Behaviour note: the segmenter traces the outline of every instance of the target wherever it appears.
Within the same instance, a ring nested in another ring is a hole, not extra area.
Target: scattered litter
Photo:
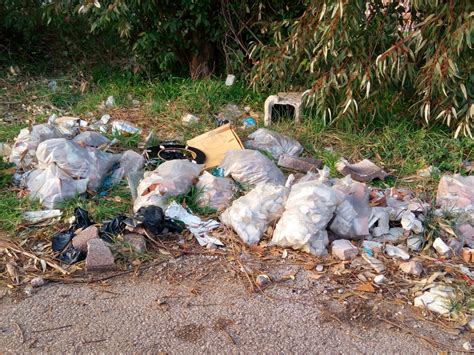
[[[248,118],[244,118],[242,122],[242,127],[243,129],[247,129],[251,128],[256,127],[257,123],[255,119],[252,117],[246,117]]]
[[[82,133],[81,133],[73,138],[72,141],[76,143],[82,147],[99,147],[105,145],[103,144],[108,144],[111,142],[109,139],[102,135],[96,132],[92,131],[87,131]]]
[[[261,274],[256,277],[256,283],[258,287],[264,287],[270,284],[271,282],[271,280],[269,276],[264,274]]]
[[[386,281],[386,277],[383,275],[378,275],[374,278],[374,282],[378,285],[384,284]]]
[[[198,194],[197,202],[200,207],[209,207],[218,211],[220,211],[228,207],[230,204],[234,195],[234,185],[231,179],[222,177],[217,177],[205,171],[200,177],[196,187]]]
[[[317,265],[316,268],[315,268],[317,272],[322,272],[324,270],[324,266],[322,265]]]
[[[417,219],[414,213],[409,211],[406,211],[402,214],[401,219],[401,224],[404,230],[408,231],[412,231],[416,234],[418,234],[422,233],[424,229],[421,221]]]
[[[410,255],[404,250],[396,246],[390,244],[386,244],[385,247],[385,252],[388,256],[393,257],[399,258],[403,260],[408,260],[410,259]]]
[[[418,170],[417,173],[418,176],[424,178],[428,178],[432,176],[440,174],[440,172],[439,168],[431,166],[428,167],[423,169]]]
[[[311,158],[296,157],[286,154],[281,154],[278,160],[278,166],[291,170],[295,171],[304,172],[314,172],[318,170],[322,165],[322,161]]]
[[[234,85],[236,78],[236,76],[232,74],[228,74],[226,78],[225,83],[226,86],[230,86]]]
[[[118,134],[123,134],[127,135],[140,134],[141,130],[130,123],[125,121],[114,121],[112,124],[112,132]]]
[[[218,114],[218,118],[223,120],[227,120],[232,123],[233,122],[237,121],[242,117],[244,113],[237,105],[233,104],[230,103],[225,105]]]
[[[371,210],[369,206],[369,194],[367,186],[362,183],[352,181],[351,177],[348,176],[343,179],[338,180],[332,189],[336,193],[338,204],[335,213],[335,217],[330,226],[331,231],[342,237],[352,239],[360,239],[365,236],[369,235],[369,218],[371,215]]]
[[[351,164],[346,160],[342,158],[336,163],[336,167],[339,172],[344,175],[349,175],[355,180],[361,182],[367,182],[377,178],[383,180],[388,175],[384,170],[373,163],[370,160],[366,159],[354,164]]]
[[[283,174],[273,162],[258,151],[245,149],[246,150],[231,150],[226,152],[224,159],[220,165],[225,171],[225,176],[230,176],[239,183],[254,185],[261,183],[267,183],[279,185],[283,185],[285,182],[285,178]]]
[[[294,184],[292,187],[281,218],[276,225],[272,240],[273,244],[283,247],[289,247],[312,253],[318,256],[322,256],[327,254],[327,246],[329,242],[326,229],[327,225],[332,218],[336,208],[337,198],[335,192],[328,186],[318,181],[308,181]]]
[[[195,164],[186,160],[172,160],[165,162],[152,172],[145,172],[143,180],[140,181],[137,190],[138,196],[134,203],[134,211],[138,211],[141,207],[151,205],[158,206],[165,209],[168,204],[168,199],[172,196],[186,193],[190,188],[193,182],[200,174],[202,170],[202,165]]]
[[[355,258],[358,254],[358,249],[349,241],[344,239],[340,239],[338,240],[334,240],[332,243],[332,255],[336,257],[341,260],[351,260]]]
[[[200,118],[199,117],[188,113],[182,117],[182,123],[186,125],[195,124],[199,122],[200,120]]]
[[[449,257],[451,254],[451,249],[442,239],[438,237],[435,240],[433,243],[433,247],[437,252],[440,256],[447,257]]]
[[[186,209],[175,202],[170,204],[165,213],[167,217],[181,221],[185,224],[188,229],[194,236],[198,242],[201,246],[205,246],[209,248],[213,248],[219,246],[224,246],[224,244],[218,239],[207,234],[220,226],[219,222],[212,219],[206,221],[202,221],[199,217],[189,213]]]
[[[248,193],[233,202],[231,206],[222,213],[220,217],[221,221],[226,225],[232,227],[242,240],[248,244],[255,244],[259,242],[268,225],[280,217],[283,211],[288,191],[286,187],[280,185],[260,184]]]
[[[429,310],[442,315],[447,316],[451,313],[451,307],[452,301],[455,297],[455,293],[453,288],[448,286],[440,285],[434,285],[430,289],[414,299],[414,306],[417,307],[426,308]]]
[[[451,176],[445,175],[441,177],[438,187],[436,201],[440,208],[453,212],[465,212],[474,211],[474,176],[463,176],[456,174]]]
[[[111,116],[109,114],[105,114],[101,116],[100,123],[104,125],[108,124],[109,120],[110,122]]]
[[[371,229],[371,234],[375,237],[380,237],[389,233],[390,231],[390,224],[389,226],[390,218],[389,213],[385,207],[371,207],[371,215],[368,224],[369,229]]]
[[[383,247],[382,243],[374,241],[365,240],[362,242],[362,246],[364,249],[368,249],[374,252],[380,253],[382,251],[382,247]]]
[[[208,169],[213,168],[221,164],[227,151],[234,150],[243,149],[243,145],[235,131],[231,128],[229,124],[227,124],[187,141],[187,145],[198,149],[204,153],[206,157],[205,164],[205,168]]]
[[[385,271],[385,267],[383,263],[381,261],[374,257],[366,254],[367,253],[363,253],[362,256],[362,257],[376,272],[381,273]]]
[[[60,217],[62,216],[62,212],[57,209],[53,209],[55,210],[46,210],[34,211],[30,211],[23,213],[23,219],[29,223],[31,224],[35,224],[46,221],[50,219]]]
[[[420,276],[422,273],[424,269],[423,270],[423,266],[420,261],[411,260],[413,261],[404,262],[400,263],[399,268],[402,271],[407,274],[410,274],[416,276]]]
[[[113,108],[115,105],[115,100],[113,96],[109,96],[109,98],[108,96],[105,102],[105,108]]]
[[[304,148],[299,142],[294,139],[276,132],[264,128],[260,128],[248,136],[249,140],[245,142],[245,146],[247,149],[251,149],[264,151],[272,155],[275,159],[279,159],[281,155],[285,154],[297,157],[302,153]]]

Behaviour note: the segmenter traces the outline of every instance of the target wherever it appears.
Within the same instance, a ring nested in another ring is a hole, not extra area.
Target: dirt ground
[[[0,323],[0,349],[8,353],[88,353],[92,352],[125,353],[147,352],[156,353],[336,353],[344,354],[364,353],[397,353],[410,354],[431,353],[444,349],[421,339],[425,337],[450,346],[444,350],[461,349],[469,334],[450,333],[428,322],[419,320],[416,312],[406,307],[361,300],[336,301],[332,296],[334,287],[324,281],[308,278],[304,269],[299,266],[283,264],[277,267],[282,281],[270,283],[263,291],[250,292],[245,277],[237,276],[227,262],[216,256],[195,255],[183,257],[155,266],[135,275],[130,274],[95,283],[79,284],[50,283],[33,291],[31,295],[14,296],[2,289]],[[285,278],[284,274],[296,276]]]

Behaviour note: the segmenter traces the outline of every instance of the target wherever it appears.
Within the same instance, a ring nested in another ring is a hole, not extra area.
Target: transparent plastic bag
[[[27,128],[22,129],[15,140],[10,156],[10,162],[15,164],[19,169],[28,170],[36,161],[36,149],[41,142],[51,139],[64,137],[64,135],[56,126],[49,124],[34,125],[31,131]]]
[[[330,226],[330,230],[343,238],[352,239],[360,239],[365,236],[369,235],[369,220],[371,216],[371,208],[369,205],[369,192],[366,184],[358,182],[352,180],[350,176],[346,176],[345,178],[337,180],[333,187],[338,196],[338,206],[337,206],[334,219]]]
[[[220,166],[224,170],[225,176],[232,176],[232,178],[240,183],[255,185],[261,183],[266,183],[278,185],[283,185],[285,182],[285,178],[283,174],[275,164],[261,153],[254,150],[228,150]]]
[[[96,132],[92,131],[87,131],[82,133],[81,133],[72,139],[72,141],[83,147],[87,146],[90,147],[99,147],[105,144],[111,143],[110,142],[110,140],[104,136]]]
[[[303,152],[304,148],[299,142],[294,139],[276,132],[264,128],[260,128],[248,136],[249,140],[245,143],[245,147],[251,149],[255,149],[264,151],[272,155],[276,160],[283,154],[287,154],[293,156],[299,156]]]
[[[55,164],[51,164],[45,169],[36,169],[29,174],[27,181],[27,186],[30,192],[29,196],[31,200],[39,199],[43,206],[50,209],[55,208],[66,199],[72,198],[79,194],[85,193],[87,189],[88,179],[74,179],[66,173]]]
[[[124,176],[128,179],[129,176],[138,172],[144,168],[145,160],[143,156],[139,154],[132,150],[128,150],[122,154],[122,156],[119,161],[120,165],[117,169],[115,169],[112,175],[112,182],[115,186]]]
[[[121,154],[112,154],[103,152],[94,148],[89,147],[83,148],[71,141],[61,138],[47,140],[39,144],[36,153],[38,161],[38,167],[45,170],[50,164],[54,163],[66,173],[73,178],[89,179],[88,189],[97,190],[101,185],[102,181],[112,168],[112,166],[120,160]]]
[[[280,185],[264,184],[260,184],[244,196],[234,201],[230,207],[221,214],[220,219],[224,224],[233,228],[233,229],[246,244],[255,244],[259,242],[263,234],[271,223],[280,217],[283,211],[288,192],[288,188]]]
[[[327,254],[327,246],[329,242],[326,228],[333,215],[336,208],[337,200],[336,193],[328,186],[318,181],[311,180],[306,182],[298,183],[292,186],[288,199],[285,205],[285,209],[275,228],[272,240],[272,244],[284,247],[289,247],[309,252],[318,256],[322,256]]]
[[[199,194],[197,202],[200,207],[205,207],[207,206],[218,211],[220,211],[228,207],[234,195],[234,185],[231,179],[227,178],[219,177],[214,176],[208,172],[204,172],[200,177],[196,187],[198,190]]]
[[[144,178],[140,182],[137,189],[137,198],[134,203],[134,211],[136,212],[141,207],[152,205],[158,206],[164,209],[167,208],[169,197],[185,193],[189,190],[192,185],[194,180],[199,176],[203,168],[203,165],[199,165],[186,160],[171,160],[163,163],[153,171],[144,173]]]

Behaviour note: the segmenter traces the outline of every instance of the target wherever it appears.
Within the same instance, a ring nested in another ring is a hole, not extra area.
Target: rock
[[[270,277],[269,276],[264,274],[261,274],[256,277],[256,283],[259,287],[263,287],[271,283]]]
[[[334,240],[332,243],[332,255],[335,256],[341,260],[351,260],[355,258],[358,254],[358,249],[349,241],[344,239],[340,239],[338,240]]]
[[[474,263],[474,249],[467,248],[463,248],[461,252],[462,259],[467,263]]]
[[[447,245],[455,255],[460,255],[463,247],[464,243],[459,240],[460,239],[454,238],[450,238],[449,237]]]
[[[46,283],[46,281],[41,277],[36,277],[31,280],[31,286],[35,288],[41,287],[45,285]]]
[[[400,270],[407,274],[415,275],[416,276],[420,276],[423,271],[423,266],[419,261],[411,260],[413,261],[403,262],[399,265]]]
[[[123,238],[131,246],[134,251],[138,253],[142,253],[146,252],[146,241],[144,236],[136,233],[128,233],[130,234],[125,234]]]
[[[383,275],[377,275],[374,279],[374,281],[375,283],[380,285],[381,284],[385,283],[386,279],[387,278]]]
[[[363,255],[362,253],[362,257],[376,272],[381,273],[384,271],[385,271],[385,267],[381,261],[376,258],[371,256],[364,253]]]
[[[470,352],[473,348],[470,342],[468,341],[467,341],[463,343],[463,347],[465,350]]]
[[[72,241],[72,245],[77,249],[84,252],[87,252],[88,248],[88,243],[90,240],[99,238],[98,229],[96,226],[90,226],[85,229],[81,230],[73,237]]]
[[[447,244],[440,238],[438,236],[433,243],[433,247],[437,252],[440,256],[449,257],[451,254],[451,250]]]
[[[113,270],[115,267],[114,261],[114,257],[107,243],[102,240],[97,238],[90,240],[87,244],[87,255],[85,263],[87,271],[100,271]]]
[[[231,74],[228,74],[226,78],[225,85],[228,86],[232,86],[235,82],[236,78],[235,75]]]
[[[110,96],[106,99],[105,104],[105,108],[113,108],[115,105],[115,100],[113,96]]]
[[[182,117],[182,123],[186,125],[198,123],[200,120],[200,118],[194,115],[190,114],[186,114],[186,115]]]
[[[317,265],[316,268],[317,273],[318,272],[322,272],[324,270],[324,266],[322,265]]]
[[[364,240],[362,243],[362,247],[365,248],[369,249],[375,252],[381,252],[382,248],[382,243],[374,241],[370,241]]]
[[[400,248],[392,245],[391,244],[387,244],[386,246],[385,244],[385,252],[388,256],[392,257],[396,257],[401,259],[404,260],[408,260],[410,259],[410,255],[407,252]]]

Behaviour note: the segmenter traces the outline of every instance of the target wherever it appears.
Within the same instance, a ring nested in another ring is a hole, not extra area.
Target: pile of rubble
[[[146,242],[160,237],[166,227],[181,222],[196,238],[200,245],[214,248],[224,246],[223,242],[214,236],[212,231],[223,225],[232,229],[248,245],[258,244],[271,230],[271,245],[303,251],[322,258],[330,254],[341,261],[363,262],[375,271],[373,281],[378,284],[386,282],[385,267],[378,255],[399,260],[400,271],[417,279],[424,274],[423,267],[417,257],[422,250],[430,250],[439,258],[448,259],[473,283],[474,276],[469,267],[474,261],[474,176],[446,175],[440,179],[436,200],[437,208],[421,200],[411,190],[400,188],[381,189],[367,185],[372,179],[385,179],[387,173],[367,159],[353,165],[343,158],[335,166],[344,178],[331,178],[327,167],[321,167],[321,161],[308,157],[301,157],[305,148],[296,140],[264,128],[257,129],[242,146],[237,136],[232,146],[209,147],[209,133],[214,143],[223,131],[206,133],[207,143],[197,147],[207,156],[203,165],[187,159],[166,160],[151,171],[143,171],[148,156],[131,150],[118,154],[107,152],[115,143],[99,133],[110,130],[110,115],[98,121],[90,124],[73,117],[56,118],[49,123],[22,130],[13,145],[9,160],[18,166],[17,183],[28,190],[30,198],[39,200],[45,208],[55,208],[64,200],[89,191],[99,191],[107,178],[113,185],[125,177],[132,191],[134,216],[122,216],[116,222],[115,233],[127,234],[126,238],[138,252],[146,250]],[[93,224],[78,226],[76,221],[62,246],[56,250],[74,262],[85,257],[88,270],[101,270],[113,266],[114,258],[109,247],[113,240],[107,237],[107,227],[100,230]],[[449,301],[455,297],[455,289],[433,281],[424,287],[413,303],[444,315],[450,315]],[[193,187],[199,191],[197,202],[200,207],[208,207],[218,212],[220,221],[202,219],[174,201],[173,197],[188,193]],[[432,240],[426,237],[427,219],[448,214],[456,214],[455,223]],[[123,134],[141,133],[139,129],[126,122],[112,122],[112,129]]]

